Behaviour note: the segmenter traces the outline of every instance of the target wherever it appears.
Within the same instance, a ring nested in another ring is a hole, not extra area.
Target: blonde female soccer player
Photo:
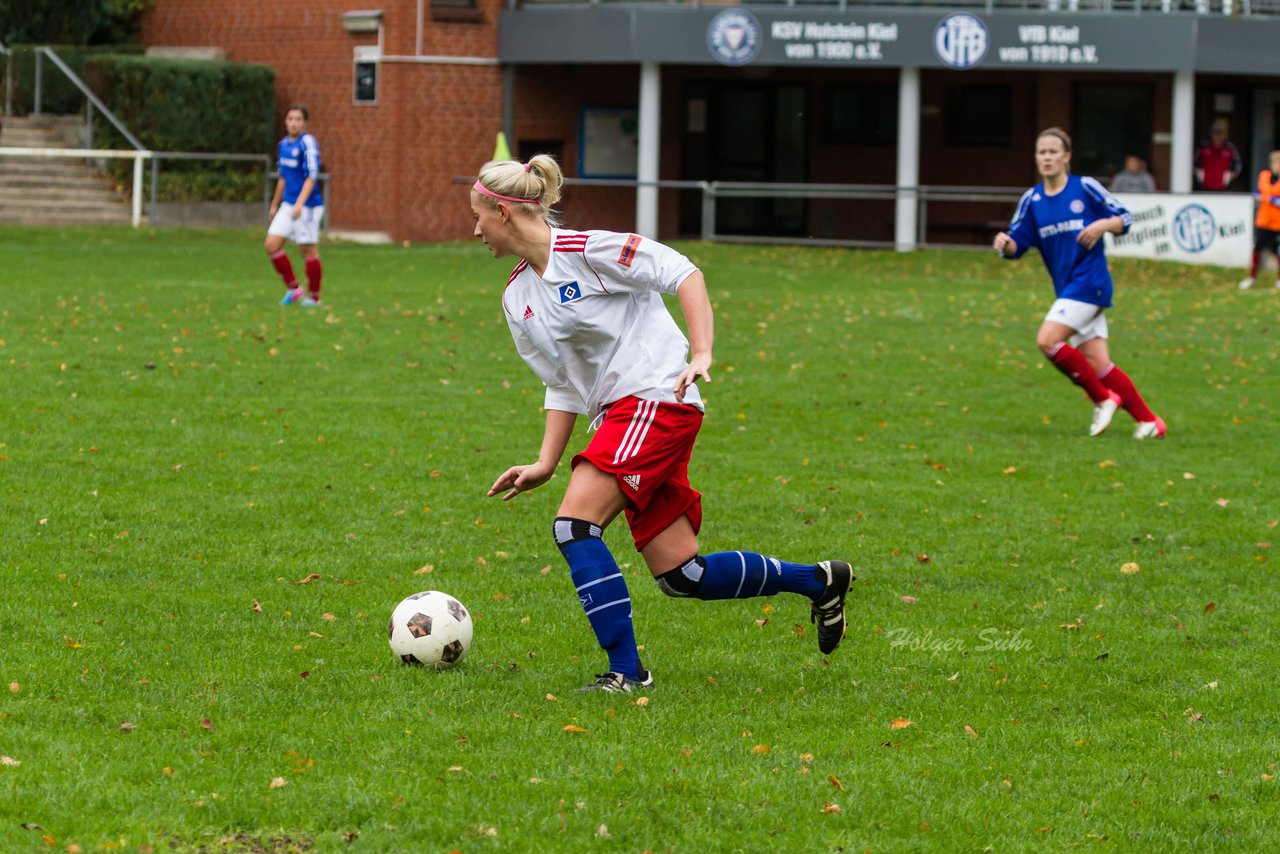
[[[1110,360],[1105,310],[1112,305],[1113,285],[1104,250],[1103,233],[1126,233],[1132,221],[1129,211],[1094,179],[1070,174],[1071,140],[1060,128],[1048,128],[1036,140],[1035,161],[1043,181],[1023,194],[1008,231],[997,234],[992,245],[1003,258],[1017,259],[1033,246],[1038,248],[1053,283],[1056,297],[1037,334],[1037,346],[1061,372],[1084,390],[1094,404],[1090,435],[1097,436],[1107,429],[1117,408],[1123,406],[1137,422],[1134,439],[1161,438],[1167,433],[1165,422],[1151,411],[1127,374]]]
[[[714,321],[703,274],[680,252],[637,234],[561,229],[552,207],[560,197],[562,173],[554,158],[540,154],[529,162],[493,161],[483,166],[470,194],[476,234],[497,258],[513,256],[518,260],[502,295],[502,306],[519,354],[545,385],[545,429],[536,461],[506,469],[487,492],[508,500],[546,483],[557,469],[580,414],[599,426],[583,451],[572,457],[570,480],[553,524],[553,536],[568,565],[581,604],[609,664],[585,690],[625,692],[653,686],[652,675],[641,665],[633,628],[632,606],[624,579],[601,534],[619,514],[625,514],[635,544],[662,591],[672,597],[712,600],[796,593],[809,598],[821,652],[834,652],[846,632],[845,599],[854,578],[849,564],[838,559],[798,565],[744,550],[701,555],[697,538],[702,519],[701,495],[688,482],[688,463],[704,412],[697,381],[709,381]],[[687,341],[662,301],[662,293],[675,294],[690,332]]]

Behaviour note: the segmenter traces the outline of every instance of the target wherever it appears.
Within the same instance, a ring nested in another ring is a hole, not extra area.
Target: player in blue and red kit
[[[279,176],[270,209],[270,224],[264,247],[273,265],[281,277],[287,290],[280,304],[287,305],[300,300],[307,306],[320,306],[321,264],[317,245],[324,212],[324,202],[319,183],[321,169],[319,147],[314,137],[306,131],[308,113],[305,107],[294,105],[288,108],[285,119],[287,135],[277,144],[277,169]],[[308,293],[305,297],[283,246],[287,238],[298,244],[304,259]]]
[[[1112,305],[1112,281],[1104,251],[1103,233],[1124,234],[1133,222],[1129,211],[1092,178],[1070,175],[1071,143],[1067,134],[1057,127],[1041,132],[1036,143],[1036,165],[1044,180],[1023,195],[1008,230],[997,235],[992,246],[1004,258],[1017,259],[1033,246],[1038,248],[1052,279],[1056,298],[1037,333],[1037,345],[1055,366],[1085,391],[1095,406],[1089,435],[1097,436],[1107,429],[1117,408],[1123,406],[1137,422],[1134,439],[1162,438],[1167,430],[1165,422],[1151,411],[1129,377],[1110,360],[1105,310]]]

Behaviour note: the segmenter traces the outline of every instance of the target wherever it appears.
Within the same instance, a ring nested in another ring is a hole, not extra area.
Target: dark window
[[[1011,86],[1007,84],[981,83],[963,83],[948,86],[946,110],[946,144],[953,146],[985,146],[1008,148],[1011,144],[1013,95]]]
[[[1112,83],[1077,83],[1071,169],[1076,174],[1096,177],[1105,183],[1122,168],[1126,154],[1149,158],[1152,133],[1152,88],[1146,83]]]
[[[871,145],[896,145],[898,136],[898,98],[896,85],[890,84],[861,83],[828,86],[826,102],[825,142],[832,144]]]
[[[483,13],[476,5],[476,0],[431,0],[430,7],[432,20],[446,22],[483,22]]]

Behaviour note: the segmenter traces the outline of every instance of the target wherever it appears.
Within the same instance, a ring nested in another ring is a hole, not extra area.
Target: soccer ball
[[[394,654],[406,664],[444,669],[452,666],[462,659],[470,647],[473,635],[473,621],[466,608],[455,598],[440,591],[424,591],[409,596],[397,605],[391,617],[388,630],[389,644]]]

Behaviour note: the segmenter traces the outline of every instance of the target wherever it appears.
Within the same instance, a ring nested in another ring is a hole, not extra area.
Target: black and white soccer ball
[[[409,596],[397,605],[391,617],[388,630],[389,644],[394,654],[405,664],[443,669],[453,666],[463,658],[471,646],[473,635],[473,621],[466,608],[454,597],[440,591],[424,591]]]

